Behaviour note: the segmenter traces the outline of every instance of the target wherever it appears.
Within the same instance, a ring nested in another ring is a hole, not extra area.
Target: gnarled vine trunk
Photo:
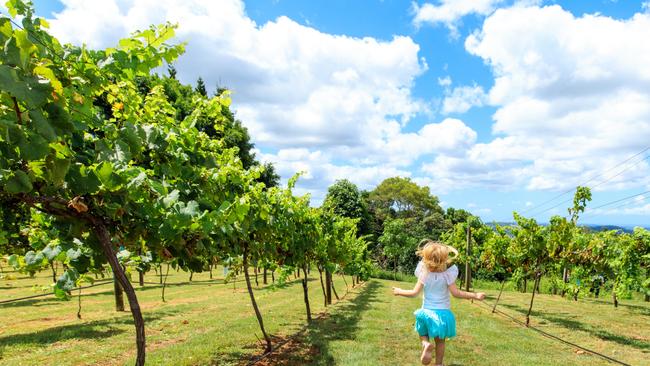
[[[246,242],[244,245],[243,261],[244,273],[248,291],[250,296],[251,302],[253,306],[257,320],[266,342],[266,347],[265,352],[267,353],[272,351],[272,345],[271,340],[265,330],[261,313],[256,302],[253,291],[249,274],[248,267],[248,245]]]
[[[98,219],[94,219],[93,223],[95,230],[103,251],[113,271],[115,278],[126,294],[134,321],[136,336],[137,355],[136,358],[136,366],[145,366],[145,357],[146,347],[144,321],[138,301],[133,287],[127,277],[123,269],[117,260],[116,253],[112,245],[109,232],[105,224]]]
[[[55,284],[57,281],[57,274],[56,270],[54,266],[54,261],[50,262],[50,266],[52,271],[52,275],[53,281]]]
[[[306,306],[307,321],[310,322],[312,321],[308,292],[308,278],[307,273],[306,266],[307,265],[303,266],[303,271],[304,277],[302,282],[303,288],[305,306]]]

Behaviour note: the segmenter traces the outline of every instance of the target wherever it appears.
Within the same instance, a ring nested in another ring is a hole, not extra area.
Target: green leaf
[[[141,172],[127,184],[127,188],[132,188],[141,186],[148,178],[145,172]]]
[[[79,274],[77,270],[73,268],[68,268],[58,279],[54,288],[55,295],[59,298],[64,299],[69,299],[69,292],[76,287],[76,283],[79,277]]]
[[[63,159],[51,156],[46,159],[46,171],[48,175],[49,183],[55,186],[60,186],[62,185],[70,167],[71,163],[69,159]]]
[[[9,256],[7,260],[9,265],[13,267],[14,269],[18,270],[20,266],[20,258],[18,255],[14,254],[10,256]]]
[[[14,18],[18,15],[25,15],[29,13],[31,13],[31,9],[29,5],[27,5],[24,1],[20,0],[8,0],[5,4],[8,10],[10,15]]]
[[[54,129],[50,123],[44,116],[40,110],[33,110],[28,113],[31,119],[34,127],[39,134],[44,137],[47,141],[51,142],[55,141],[57,137],[56,133]]]
[[[63,87],[61,81],[55,76],[53,71],[49,68],[44,66],[36,66],[33,71],[36,75],[40,75],[46,79],[50,82],[52,86],[54,91],[59,95],[63,95]]]
[[[18,74],[16,69],[7,65],[0,65],[0,89],[7,92],[21,101],[25,102],[31,106],[41,106],[48,98],[50,86],[47,84],[42,84],[38,82],[38,79],[31,77],[23,77]]]
[[[102,183],[101,182],[96,175],[95,172],[82,164],[78,163],[72,165],[68,173],[67,178],[69,187],[78,195],[81,195],[89,193],[96,193],[99,189]]]
[[[120,179],[114,172],[112,163],[106,161],[101,164],[95,169],[95,174],[99,179],[100,181],[108,190],[113,191],[120,189],[121,187]]]
[[[131,252],[125,249],[121,250],[115,255],[120,263],[124,263],[124,262],[128,261],[131,256]]]
[[[40,268],[44,263],[44,257],[43,253],[30,251],[25,254],[24,258],[26,266],[30,269],[40,269]]]
[[[13,33],[16,40],[16,43],[20,51],[20,59],[22,67],[26,67],[29,63],[31,57],[37,50],[36,46],[32,43],[28,36],[28,31],[24,30],[17,30]]]
[[[195,201],[190,201],[184,206],[186,207],[181,208],[180,213],[187,216],[192,217],[197,216],[199,213],[199,206],[197,202]]]
[[[4,44],[6,40],[10,38],[12,34],[12,27],[9,19],[5,17],[1,17],[0,20],[0,41],[3,45]]]
[[[57,103],[49,103],[45,105],[44,109],[47,113],[48,119],[52,125],[62,131],[66,131],[70,132],[74,131],[74,126],[71,121],[69,115],[65,109]]]
[[[39,135],[33,134],[29,134],[29,140],[24,140],[19,143],[20,156],[25,160],[28,161],[40,160],[46,157],[50,151],[49,144],[44,138]]]
[[[163,199],[163,203],[166,208],[168,208],[178,201],[179,197],[179,191],[177,190],[175,190],[173,191]]]
[[[132,155],[130,151],[129,146],[124,142],[118,139],[115,144],[114,151],[112,158],[113,161],[123,163],[128,163],[131,159]]]
[[[135,126],[129,123],[120,132],[120,136],[128,145],[129,149],[132,154],[139,154],[142,150],[143,146],[142,139]]]
[[[55,260],[57,256],[61,253],[61,247],[58,245],[48,245],[42,250],[42,254],[47,258],[47,260],[51,262],[51,261]]]
[[[22,193],[27,193],[32,191],[33,187],[28,175],[22,170],[17,170],[8,178],[5,186],[5,190],[9,193],[15,194]]]

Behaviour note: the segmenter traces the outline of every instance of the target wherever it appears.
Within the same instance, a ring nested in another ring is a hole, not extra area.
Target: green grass
[[[293,281],[281,288],[273,289],[262,286],[260,277],[260,287],[255,290],[268,332],[284,344],[279,350],[263,360],[262,364],[289,365],[416,365],[420,351],[418,338],[412,329],[413,313],[422,300],[391,296],[390,286],[411,287],[410,283],[372,280],[353,290],[340,302],[306,328],[301,284]],[[160,286],[135,287],[145,315],[147,339],[147,365],[241,365],[262,350],[260,332],[243,282],[237,282],[237,288],[217,282],[206,282],[208,274],[195,274],[193,284],[173,285],[166,290],[166,304],[160,300]],[[82,292],[82,320],[76,319],[77,299],[66,303],[49,297],[0,306],[0,365],[111,365],[134,364],[134,332],[130,313],[115,313],[111,284],[86,290]],[[453,301],[452,308],[458,320],[458,337],[448,343],[445,365],[608,365],[606,361],[553,341],[469,301]],[[645,365],[650,356],[650,305],[638,301],[623,301],[618,310],[605,301],[586,299],[575,302],[548,295],[541,295],[536,298],[533,324],[551,333],[635,365]],[[18,276],[15,280],[0,279],[0,300],[33,294],[32,286],[48,284],[49,276],[44,272],[33,279]],[[530,295],[507,291],[502,297],[502,310],[522,320]],[[310,299],[314,314],[325,310],[317,276],[310,281]],[[168,282],[187,282],[189,274],[171,271]],[[336,276],[336,287],[342,296],[346,285]],[[496,296],[496,290],[486,290],[491,297]],[[148,281],[155,281],[153,274],[146,277]]]

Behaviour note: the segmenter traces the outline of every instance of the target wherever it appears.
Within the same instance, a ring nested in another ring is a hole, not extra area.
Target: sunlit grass
[[[372,280],[351,291],[345,299],[330,309],[330,314],[315,320],[303,333],[305,314],[301,284],[296,281],[276,289],[263,286],[261,274],[256,294],[268,331],[279,339],[291,339],[285,346],[265,360],[269,364],[298,365],[418,365],[419,341],[413,329],[413,312],[420,304],[420,300],[394,297],[389,290],[392,285],[410,287],[410,283]],[[190,274],[171,270],[164,304],[161,299],[161,288],[155,285],[135,286],[146,318],[147,348],[147,363],[153,365],[240,365],[262,351],[261,336],[243,281],[227,284],[221,281],[207,282],[209,274],[195,274],[193,284],[186,284]],[[134,332],[130,312],[116,313],[111,284],[82,291],[82,320],[77,319],[77,297],[67,303],[48,297],[0,306],[0,348],[2,365],[111,365],[134,364]],[[549,295],[537,295],[532,321],[535,326],[579,344],[635,365],[644,365],[650,355],[650,306],[640,301],[623,301],[618,310],[604,300],[582,299],[576,302]],[[458,321],[458,337],[448,344],[446,365],[607,365],[606,361],[543,337],[500,316],[491,314],[488,308],[466,301],[454,301],[452,306]],[[13,280],[0,280],[0,300],[34,294],[33,285],[46,285],[52,278],[43,272],[33,279],[18,276]],[[523,320],[530,295],[505,291],[500,309]],[[317,272],[312,272],[310,296],[313,313],[325,310]],[[336,276],[336,288],[342,296],[346,287],[341,278]],[[152,272],[145,277],[147,281],[157,282]],[[487,290],[491,299],[496,297],[496,290]],[[223,276],[219,268],[214,275]]]

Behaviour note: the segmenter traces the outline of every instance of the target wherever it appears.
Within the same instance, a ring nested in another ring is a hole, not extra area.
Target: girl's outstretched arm
[[[420,292],[422,290],[423,286],[422,282],[418,281],[413,290],[404,290],[400,288],[393,287],[393,294],[397,296],[413,297],[417,296]]]
[[[485,293],[480,292],[476,293],[472,292],[467,292],[460,290],[456,287],[456,284],[453,284],[449,285],[449,290],[452,295],[457,298],[467,299],[482,300],[485,298]]]

